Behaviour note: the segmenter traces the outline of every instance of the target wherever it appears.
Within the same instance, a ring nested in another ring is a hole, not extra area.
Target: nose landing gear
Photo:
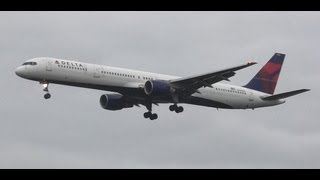
[[[46,93],[44,96],[45,99],[47,99],[51,98],[51,94],[49,92],[49,88],[48,90],[49,83],[47,82],[41,82],[39,83],[43,85],[43,91],[47,92]]]

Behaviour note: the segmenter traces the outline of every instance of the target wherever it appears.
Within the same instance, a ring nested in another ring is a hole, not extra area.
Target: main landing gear
[[[158,115],[156,113],[152,113],[152,103],[148,103],[146,106],[146,107],[148,110],[149,111],[144,113],[144,118],[149,118],[150,120],[154,120],[158,118]]]
[[[173,104],[175,105],[170,105],[169,108],[170,111],[175,111],[176,113],[180,113],[184,111],[182,110],[184,110],[182,106],[177,106],[177,104]]]
[[[47,82],[41,82],[39,83],[43,85],[43,91],[47,92],[46,93],[44,96],[45,99],[49,99],[51,96],[50,92],[49,94],[49,88],[48,90],[49,83]]]
[[[144,118],[149,118],[150,120],[154,120],[158,118],[158,115],[156,113],[152,113],[152,103],[148,103],[147,105],[146,103],[146,107],[148,110],[149,111],[144,113]],[[179,113],[183,112],[184,108],[181,106],[177,106],[177,104],[173,104],[175,105],[170,105],[169,107],[170,111],[176,111],[174,112]]]
[[[155,112],[153,115],[153,113],[149,111],[150,112],[145,112],[144,114],[144,118],[150,118],[150,120],[154,120],[158,118],[158,116]]]

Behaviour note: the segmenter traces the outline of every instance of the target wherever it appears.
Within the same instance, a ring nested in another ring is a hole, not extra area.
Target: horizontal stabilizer
[[[301,90],[297,90],[284,93],[274,95],[262,98],[264,100],[277,100],[286,98],[292,96],[308,91],[310,91],[310,89],[299,89]]]

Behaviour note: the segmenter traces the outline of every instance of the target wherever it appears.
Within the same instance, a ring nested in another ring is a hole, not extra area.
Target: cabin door
[[[99,66],[96,66],[95,69],[94,78],[100,78],[102,74],[103,68]]]
[[[46,71],[52,71],[52,61],[48,60],[46,66]]]

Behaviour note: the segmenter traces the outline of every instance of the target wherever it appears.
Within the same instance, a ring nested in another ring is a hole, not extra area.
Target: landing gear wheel
[[[177,112],[175,113],[180,113],[184,111],[182,110],[184,110],[182,106],[178,106],[180,107],[177,107],[175,111]]]
[[[150,120],[154,120],[158,118],[158,115],[156,114],[152,114],[151,112],[147,112],[145,113],[144,114],[144,118],[149,118]]]
[[[169,108],[170,111],[175,111],[176,107],[178,106],[175,105],[170,105]]]
[[[44,96],[45,99],[48,99],[52,96],[48,93],[46,93]]]
[[[144,118],[148,118],[151,117],[152,113],[150,112],[145,112],[144,114]]]
[[[153,114],[150,116],[150,120],[154,120],[158,118],[158,115],[157,114]]]
[[[170,105],[169,108],[170,111],[175,111],[177,113],[183,112],[184,108],[181,106],[177,106],[175,103],[174,105]]]

